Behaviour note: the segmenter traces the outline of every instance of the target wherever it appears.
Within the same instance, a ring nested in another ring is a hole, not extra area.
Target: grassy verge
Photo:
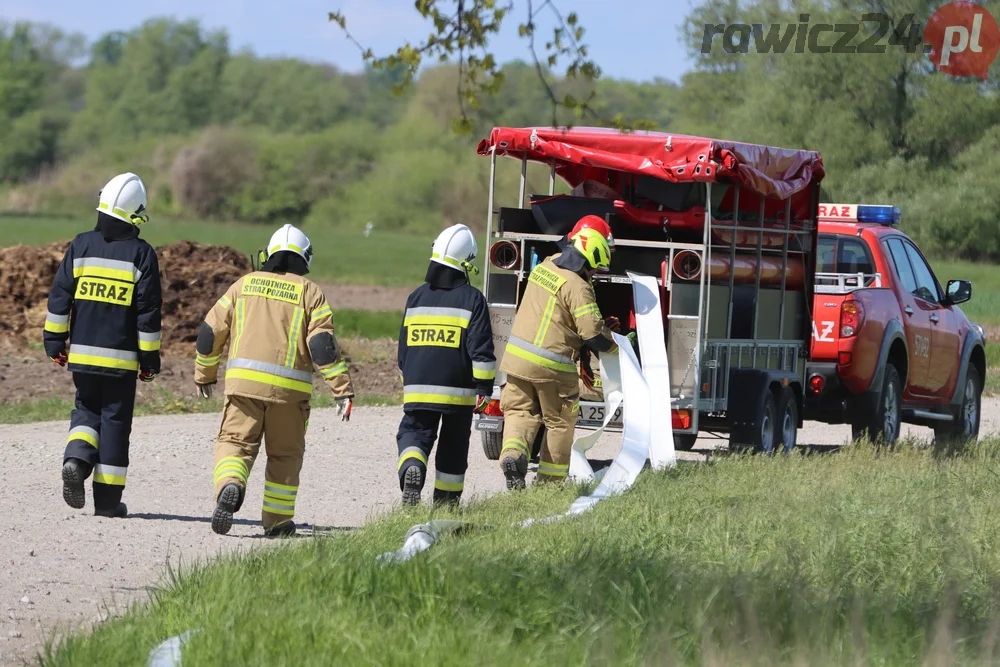
[[[1000,552],[995,548],[1000,522],[995,503],[1000,441],[992,441],[959,458],[936,460],[931,452],[909,449],[879,457],[863,444],[837,454],[770,459],[737,457],[642,476],[634,489],[577,518],[521,529],[510,527],[512,521],[565,511],[574,490],[532,490],[472,504],[461,518],[494,527],[447,538],[431,551],[397,567],[376,564],[377,554],[399,548],[408,527],[428,518],[429,509],[396,512],[350,535],[301,539],[184,571],[154,595],[154,601],[85,635],[71,637],[45,664],[142,664],[151,649],[170,636],[199,628],[182,655],[185,666],[228,664],[532,665],[765,664],[950,664],[995,659],[1000,616]]]
[[[434,235],[397,234],[376,231],[366,238],[360,230],[326,227],[304,227],[313,244],[314,258],[309,277],[319,282],[362,285],[415,286],[422,282]],[[155,220],[142,227],[142,237],[155,246],[189,240],[204,244],[231,246],[248,255],[265,246],[276,226],[241,223],[209,223],[190,221]],[[72,238],[78,233],[92,229],[94,223],[90,217],[70,218],[0,215],[0,247],[22,244],[38,245]]]
[[[337,337],[354,337],[371,340],[386,338],[393,339],[398,339],[403,316],[402,311],[387,311],[338,309],[333,312]]]

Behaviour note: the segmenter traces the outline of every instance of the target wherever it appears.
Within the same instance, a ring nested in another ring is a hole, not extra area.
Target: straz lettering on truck
[[[553,272],[542,265],[537,265],[530,274],[529,281],[539,286],[551,294],[555,295],[562,286],[566,283],[566,279]]]
[[[836,323],[832,321],[823,321],[820,323],[822,327],[822,331],[819,330],[815,321],[812,321],[812,335],[815,340],[825,342],[834,342],[835,339],[832,335]]]
[[[96,301],[124,306],[131,305],[133,297],[134,284],[102,278],[90,277],[84,277],[79,280],[75,293],[75,299]]]
[[[257,277],[250,277],[245,281],[241,292],[241,296],[260,296],[268,299],[277,300],[297,305],[301,302],[302,290],[302,284],[288,281]]]
[[[825,218],[839,218],[850,221],[856,219],[857,213],[857,205],[818,204],[818,217]]]
[[[929,342],[929,338],[917,335],[914,335],[914,355],[921,357],[929,357],[929,351],[930,347]]]
[[[408,325],[408,346],[436,346],[458,348],[460,343],[461,328],[456,326],[432,325]]]

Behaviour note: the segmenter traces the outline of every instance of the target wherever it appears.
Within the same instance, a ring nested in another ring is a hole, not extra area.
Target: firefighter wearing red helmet
[[[614,238],[609,226],[605,220],[595,215],[586,215],[578,221],[567,236],[568,239],[572,239],[583,229],[593,229],[598,232],[605,238],[608,243],[609,249],[613,253],[615,249],[615,243]]]

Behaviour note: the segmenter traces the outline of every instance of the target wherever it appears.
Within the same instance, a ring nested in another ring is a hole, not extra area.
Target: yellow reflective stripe
[[[463,405],[474,406],[476,403],[476,397],[472,396],[459,396],[429,393],[404,393],[403,399],[404,403],[425,403],[451,405]]]
[[[327,304],[313,311],[310,316],[310,320],[315,320],[324,317],[328,315],[332,316],[332,311],[331,307]]]
[[[404,318],[404,326],[419,325],[432,325],[455,326],[465,328],[469,327],[470,319],[454,316],[432,315],[415,315]]]
[[[415,447],[411,447],[403,451],[398,460],[397,470],[401,469],[406,461],[410,459],[416,459],[426,467],[427,463],[427,457],[422,451]]]
[[[294,363],[298,347],[298,340],[302,322],[304,315],[304,309],[296,306],[289,329],[288,338],[288,346],[284,365],[287,367],[294,367]]]
[[[99,277],[113,279],[132,284],[135,280],[135,276],[134,271],[94,266],[84,266],[80,267],[75,267],[73,271],[74,279],[82,277]]]
[[[320,372],[323,377],[328,379],[349,371],[346,362],[342,361],[331,367],[325,369],[321,369]]]
[[[476,379],[484,380],[495,379],[495,370],[483,370],[473,367],[473,377]]]
[[[436,259],[461,269],[461,265],[459,261],[449,257],[442,255],[438,253],[432,253],[432,259]]]
[[[221,479],[229,477],[236,477],[245,484],[249,475],[249,471],[247,465],[241,458],[230,456],[220,459],[216,464],[214,470],[214,478],[216,483]]]
[[[231,301],[224,295],[218,299],[217,303],[226,309],[231,305]]]
[[[303,249],[293,244],[287,243],[285,244],[279,244],[272,247],[268,249],[268,254],[273,254],[281,250],[291,250],[295,252],[300,254],[304,253]]]
[[[556,301],[554,296],[550,296],[548,301],[534,341],[534,345],[541,347],[550,324],[554,310]]]
[[[122,209],[118,207],[114,207],[110,210],[114,213],[130,220],[137,216]],[[102,202],[99,203],[99,208],[105,210],[109,210],[109,204]]]
[[[290,516],[294,516],[294,509],[285,508],[274,504],[265,499],[263,503],[263,511],[267,513]]]
[[[69,323],[57,323],[50,320],[46,319],[44,326],[44,331],[52,333],[65,333],[69,331]]]
[[[574,310],[574,314],[575,318],[579,318],[585,315],[592,313],[597,313],[600,317],[600,311],[598,305],[595,303],[591,303],[580,307]]]
[[[293,390],[308,394],[312,393],[312,384],[278,376],[269,373],[241,368],[228,368],[226,374],[226,379],[240,379],[252,381]]]
[[[108,485],[121,486],[125,486],[126,482],[126,477],[124,476],[114,475],[106,473],[95,472],[92,480],[96,483],[100,483]]]
[[[75,353],[71,351],[68,356],[68,363],[126,370],[139,370],[139,362],[136,360],[127,360]]]
[[[573,364],[569,364],[551,360],[509,344],[506,348],[506,352],[530,362],[535,363],[544,367],[559,371],[573,373],[577,372],[577,367]]]
[[[231,348],[230,357],[236,357],[239,343],[243,332],[243,327],[245,314],[246,300],[237,298],[235,309],[236,311],[235,332]]]
[[[265,481],[265,490],[279,490],[287,492],[293,495],[297,494],[298,486],[285,485],[274,482],[269,481]]]
[[[67,439],[67,443],[71,442],[74,440],[83,440],[95,448],[98,448],[98,438],[90,432],[81,430],[77,430],[75,431],[71,431]]]
[[[208,367],[214,366],[219,364],[222,354],[210,357],[204,356],[200,354],[196,354],[196,364]]]
[[[464,482],[447,482],[435,479],[434,488],[443,491],[458,492],[464,490]]]
[[[569,464],[558,464],[541,461],[538,468],[539,472],[544,471],[549,471],[553,474],[566,474],[569,469]]]
[[[530,452],[527,445],[523,440],[516,438],[509,438],[503,442],[503,450],[514,449],[524,454],[525,456],[530,457]]]
[[[294,509],[295,503],[295,496],[278,496],[265,490],[264,495],[265,501],[278,506],[290,509]]]
[[[152,341],[148,341],[138,340],[138,346],[140,351],[156,351],[161,349],[161,340]]]

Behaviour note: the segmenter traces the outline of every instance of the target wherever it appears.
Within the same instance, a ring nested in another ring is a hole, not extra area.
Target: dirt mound
[[[234,281],[252,269],[249,258],[227,246],[205,246],[185,241],[176,244],[157,248],[163,293],[162,324],[164,350],[188,352],[196,339],[198,327],[205,315],[215,302]],[[69,242],[57,242],[40,247],[20,246],[0,249],[0,346],[19,348],[31,343],[40,343],[47,309],[47,297],[60,262]]]

